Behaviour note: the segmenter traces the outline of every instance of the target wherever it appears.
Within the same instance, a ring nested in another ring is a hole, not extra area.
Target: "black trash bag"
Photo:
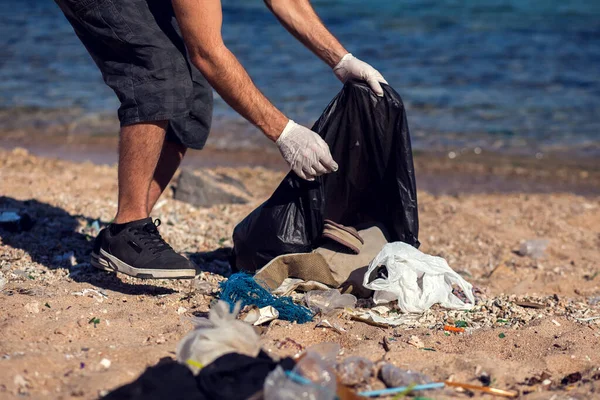
[[[237,225],[233,232],[234,254],[232,262],[237,270],[256,271],[281,254],[312,252],[320,240],[325,218],[347,226],[355,226],[370,223],[382,223],[388,232],[390,241],[402,241],[414,246],[419,247],[417,196],[411,145],[405,110],[401,98],[390,86],[383,84],[384,96],[379,98],[363,82],[348,82],[327,107],[312,129],[326,141],[339,168],[337,172],[325,175],[312,182],[305,181],[292,172],[287,175],[271,197]]]

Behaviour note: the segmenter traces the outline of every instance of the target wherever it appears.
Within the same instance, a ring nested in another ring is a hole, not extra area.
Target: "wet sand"
[[[600,165],[595,157],[582,157],[566,153],[546,154],[541,157],[489,152],[478,148],[466,148],[447,152],[429,152],[415,151],[414,157],[418,188],[432,194],[485,193],[548,193],[559,192],[593,196],[600,195]],[[31,154],[77,162],[112,165],[116,164],[118,159],[117,151],[118,141],[114,135],[86,136],[82,135],[46,134],[28,130],[26,134],[9,134],[0,132],[0,147],[9,150],[19,147],[27,149]],[[286,171],[286,166],[275,146],[267,139],[259,136],[252,139],[252,146],[246,149],[232,148],[220,145],[219,137],[228,134],[215,131],[204,150],[189,150],[181,166],[193,168],[235,167],[258,166],[278,172]]]

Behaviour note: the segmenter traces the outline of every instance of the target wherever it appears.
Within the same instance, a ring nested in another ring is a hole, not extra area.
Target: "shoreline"
[[[413,151],[418,189],[435,195],[448,194],[455,195],[463,193],[547,193],[566,192],[586,196],[600,196],[600,166],[595,158],[575,157],[570,154],[547,154],[540,157],[491,152],[477,148],[448,151]],[[54,158],[77,163],[88,162],[98,165],[116,165],[118,141],[116,136],[44,135],[22,136],[5,137],[0,145],[2,149],[9,151],[18,148],[23,148],[33,155],[48,158]],[[285,172],[286,166],[275,147],[270,144],[267,139],[260,138],[255,148],[243,149],[229,149],[220,147],[209,141],[204,150],[190,150],[182,164],[183,168],[250,167],[261,167],[278,172]]]

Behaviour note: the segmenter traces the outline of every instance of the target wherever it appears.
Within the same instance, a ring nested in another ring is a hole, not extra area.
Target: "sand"
[[[361,355],[375,361],[385,360],[403,368],[419,371],[437,380],[449,379],[479,385],[478,376],[488,374],[494,387],[518,391],[527,399],[600,398],[600,318],[600,274],[600,200],[596,183],[584,184],[589,175],[567,176],[540,175],[540,170],[526,165],[483,166],[478,163],[447,169],[441,161],[427,165],[417,160],[417,174],[428,180],[419,194],[422,251],[444,257],[454,269],[477,288],[479,307],[475,313],[448,312],[434,307],[411,327],[381,328],[343,319],[343,334],[326,328],[276,321],[261,330],[262,346],[275,355],[291,355],[313,344],[329,341],[342,345],[339,361],[351,355]],[[146,368],[164,357],[174,357],[176,344],[193,327],[187,317],[206,313],[223,277],[203,271],[197,280],[209,282],[212,290],[205,295],[194,289],[197,281],[144,281],[93,269],[88,263],[92,237],[96,234],[95,220],[101,227],[110,221],[116,211],[116,167],[43,158],[20,149],[0,152],[0,209],[26,209],[37,221],[32,231],[16,234],[0,231],[0,297],[0,398],[95,398],[135,378]],[[218,171],[245,182],[253,198],[247,205],[221,205],[201,210],[173,199],[169,189],[152,215],[162,220],[161,231],[174,248],[200,261],[202,253],[231,245],[230,235],[235,224],[271,193],[283,175],[263,168],[217,168]],[[523,241],[537,238],[548,239],[549,246],[540,259],[515,254]],[[435,191],[436,183],[451,179],[450,172],[471,183],[470,190],[446,185],[444,191]],[[445,335],[442,327],[462,319],[470,323],[466,333]],[[471,394],[448,389],[426,394],[431,398],[466,398]],[[503,193],[491,186],[500,177],[508,184],[519,181]],[[556,179],[588,190],[576,191],[570,186],[539,184]],[[579,371],[582,377],[575,382],[560,384],[565,376]],[[522,299],[543,305],[539,309],[517,306]],[[360,388],[380,388],[384,386],[374,378]],[[413,346],[416,335],[431,352]],[[487,182],[480,191],[472,182]],[[385,336],[389,352],[382,344]]]

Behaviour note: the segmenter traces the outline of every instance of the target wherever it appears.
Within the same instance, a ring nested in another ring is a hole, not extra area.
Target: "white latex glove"
[[[336,171],[339,167],[332,157],[328,145],[318,134],[307,128],[296,123],[290,119],[276,143],[285,161],[289,164],[291,168],[300,178],[311,181],[317,176]]]
[[[334,74],[344,83],[350,79],[354,79],[366,81],[370,88],[379,96],[383,96],[383,90],[379,82],[387,84],[387,82],[378,71],[368,64],[354,57],[351,53],[347,53],[333,69]]]

